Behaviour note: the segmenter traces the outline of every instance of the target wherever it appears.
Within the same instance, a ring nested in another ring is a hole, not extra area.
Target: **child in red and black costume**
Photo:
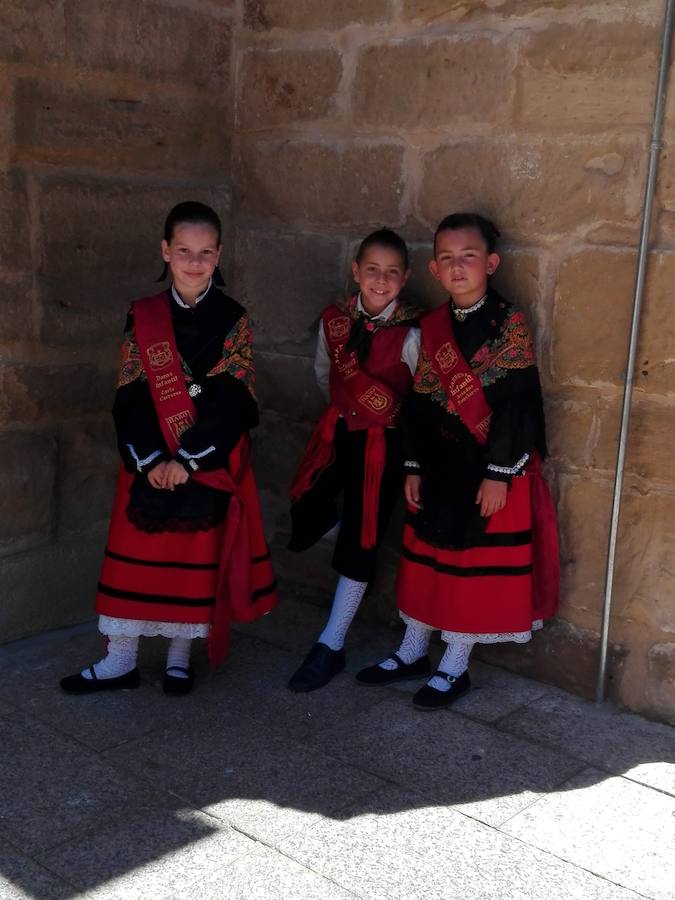
[[[223,282],[217,265],[221,250],[221,223],[215,211],[199,202],[184,202],[173,208],[166,221],[161,249],[165,265],[162,281],[170,270],[173,283],[168,291],[133,302],[127,321],[113,415],[123,467],[120,473],[96,601],[100,631],[107,636],[107,654],[98,662],[61,681],[62,689],[74,693],[139,687],[137,660],[139,636],[163,636],[170,639],[164,685],[166,693],[188,693],[194,682],[189,656],[193,637],[208,638],[210,663],[220,664],[227,654],[230,620],[249,621],[271,610],[276,603],[276,587],[262,528],[255,482],[250,464],[248,431],[258,423],[250,329],[244,308],[215,287]]]
[[[436,231],[431,272],[450,295],[450,302],[424,317],[420,323],[421,345],[413,389],[404,412],[407,473],[405,491],[409,507],[397,580],[397,602],[407,630],[400,648],[387,659],[358,673],[360,683],[376,685],[430,674],[427,652],[431,631],[439,628],[448,647],[433,677],[413,698],[414,706],[425,710],[445,707],[469,689],[468,659],[474,643],[523,642],[557,609],[559,573],[555,512],[539,465],[546,452],[542,398],[532,342],[524,315],[487,285],[500,260],[495,250],[498,232],[493,224],[477,214],[453,214],[442,221]]]
[[[398,296],[409,276],[408,255],[404,241],[391,230],[383,229],[368,236],[360,246],[352,267],[353,278],[361,290],[343,305],[330,305],[322,314],[315,364],[318,383],[330,403],[312,436],[291,489],[293,530],[289,548],[298,552],[309,548],[340,521],[332,565],[340,575],[329,619],[318,640],[288,684],[292,691],[309,692],[325,685],[345,667],[344,639],[375,571],[377,551],[403,483],[403,459],[398,424],[401,402],[410,390],[417,357],[419,337],[415,337],[417,312],[399,303]],[[336,499],[342,493],[342,511],[339,517]]]

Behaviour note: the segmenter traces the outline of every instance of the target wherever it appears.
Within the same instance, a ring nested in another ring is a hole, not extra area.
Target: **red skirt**
[[[405,526],[401,559],[398,568],[396,589],[398,605],[401,612],[436,629],[458,633],[494,635],[529,632],[533,623],[553,615],[557,607],[559,578],[557,532],[552,503],[536,460],[525,475],[513,479],[505,507],[490,517],[480,545],[460,550],[435,548],[415,536],[414,523]]]
[[[96,611],[104,615],[127,619],[198,624],[213,624],[220,576],[221,559],[225,522],[211,529],[192,533],[147,533],[136,528],[128,519],[126,513],[132,476],[123,470],[119,476],[102,570],[96,597]],[[276,585],[269,552],[263,534],[253,474],[242,486],[248,523],[250,555],[250,605],[239,613],[235,610],[229,610],[232,617],[249,621],[270,611],[277,603]]]

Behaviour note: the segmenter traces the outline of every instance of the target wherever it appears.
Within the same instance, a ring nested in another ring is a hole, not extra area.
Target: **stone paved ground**
[[[0,898],[179,898],[312,898],[500,898],[623,900],[640,897],[675,898],[675,730],[487,666],[473,666],[476,689],[451,710],[426,715],[410,707],[411,685],[387,689],[360,688],[351,673],[390,648],[396,637],[358,623],[351,634],[349,670],[323,691],[307,696],[292,695],[283,687],[325,615],[310,604],[288,603],[278,613],[235,633],[231,661],[223,671],[202,678],[193,696],[169,699],[161,691],[161,641],[147,642],[143,658],[144,684],[137,692],[76,698],[59,693],[57,678],[94,658],[101,645],[92,624],[0,647]]]

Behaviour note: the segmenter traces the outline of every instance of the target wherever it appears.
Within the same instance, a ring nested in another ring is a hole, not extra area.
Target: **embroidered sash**
[[[430,313],[420,321],[422,342],[428,354],[434,369],[449,400],[449,410],[455,410],[463,423],[482,447],[486,443],[490,427],[491,409],[486,400],[481,383],[462,354],[457,344],[450,319],[448,306],[444,305]]]
[[[355,352],[346,349],[353,319],[337,306],[330,306],[323,314],[324,330],[331,360],[330,388],[332,401],[320,419],[303,455],[290,491],[292,501],[296,501],[313,486],[320,474],[333,462],[335,454],[333,445],[336,425],[340,414],[344,416],[348,429],[354,421],[358,427],[367,429],[364,472],[361,545],[365,550],[375,547],[377,534],[380,486],[386,462],[386,444],[384,429],[395,424],[400,412],[401,398],[394,390],[363,370]],[[396,363],[400,360],[400,346]]]
[[[231,474],[223,468],[207,472],[197,472],[190,476],[196,482],[231,494],[219,564],[219,574],[213,623],[209,633],[208,645],[210,662],[215,666],[226,659],[229,643],[229,622],[231,617],[246,619],[251,597],[249,563],[249,534],[239,486],[250,465],[248,436],[243,436],[230,455]],[[135,335],[160,427],[170,453],[175,456],[180,446],[180,435],[196,423],[196,410],[187,390],[175,339],[168,295],[162,294],[137,300],[133,304]]]

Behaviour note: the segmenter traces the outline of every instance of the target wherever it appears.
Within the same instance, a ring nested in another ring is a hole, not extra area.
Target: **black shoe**
[[[392,659],[397,663],[397,667],[391,670],[382,668],[379,664],[369,666],[359,671],[356,676],[357,682],[364,685],[384,685],[419,677],[429,677],[431,670],[431,664],[427,654],[410,664],[405,664],[396,653],[392,653],[387,659]]]
[[[66,692],[76,694],[83,694],[106,690],[121,690],[134,689],[140,687],[140,675],[138,667],[123,675],[111,678],[98,678],[92,665],[89,669],[92,679],[86,678],[80,673],[63,678],[60,682],[61,688]]]
[[[165,672],[163,680],[163,690],[165,694],[186,694],[190,692],[194,685],[194,672],[192,667],[186,668],[179,666],[171,666]],[[169,673],[173,670],[185,673],[186,677],[182,677],[174,676]]]
[[[456,677],[438,670],[434,675],[449,681],[450,687],[449,691],[440,691],[427,684],[420,689],[413,697],[413,707],[424,710],[431,710],[443,708],[450,705],[469,690],[471,686],[468,670],[461,675]]]
[[[320,688],[328,684],[333,677],[343,671],[345,667],[345,650],[334,651],[323,643],[317,643],[312,648],[300,667],[289,680],[288,687],[292,692],[309,692]]]

